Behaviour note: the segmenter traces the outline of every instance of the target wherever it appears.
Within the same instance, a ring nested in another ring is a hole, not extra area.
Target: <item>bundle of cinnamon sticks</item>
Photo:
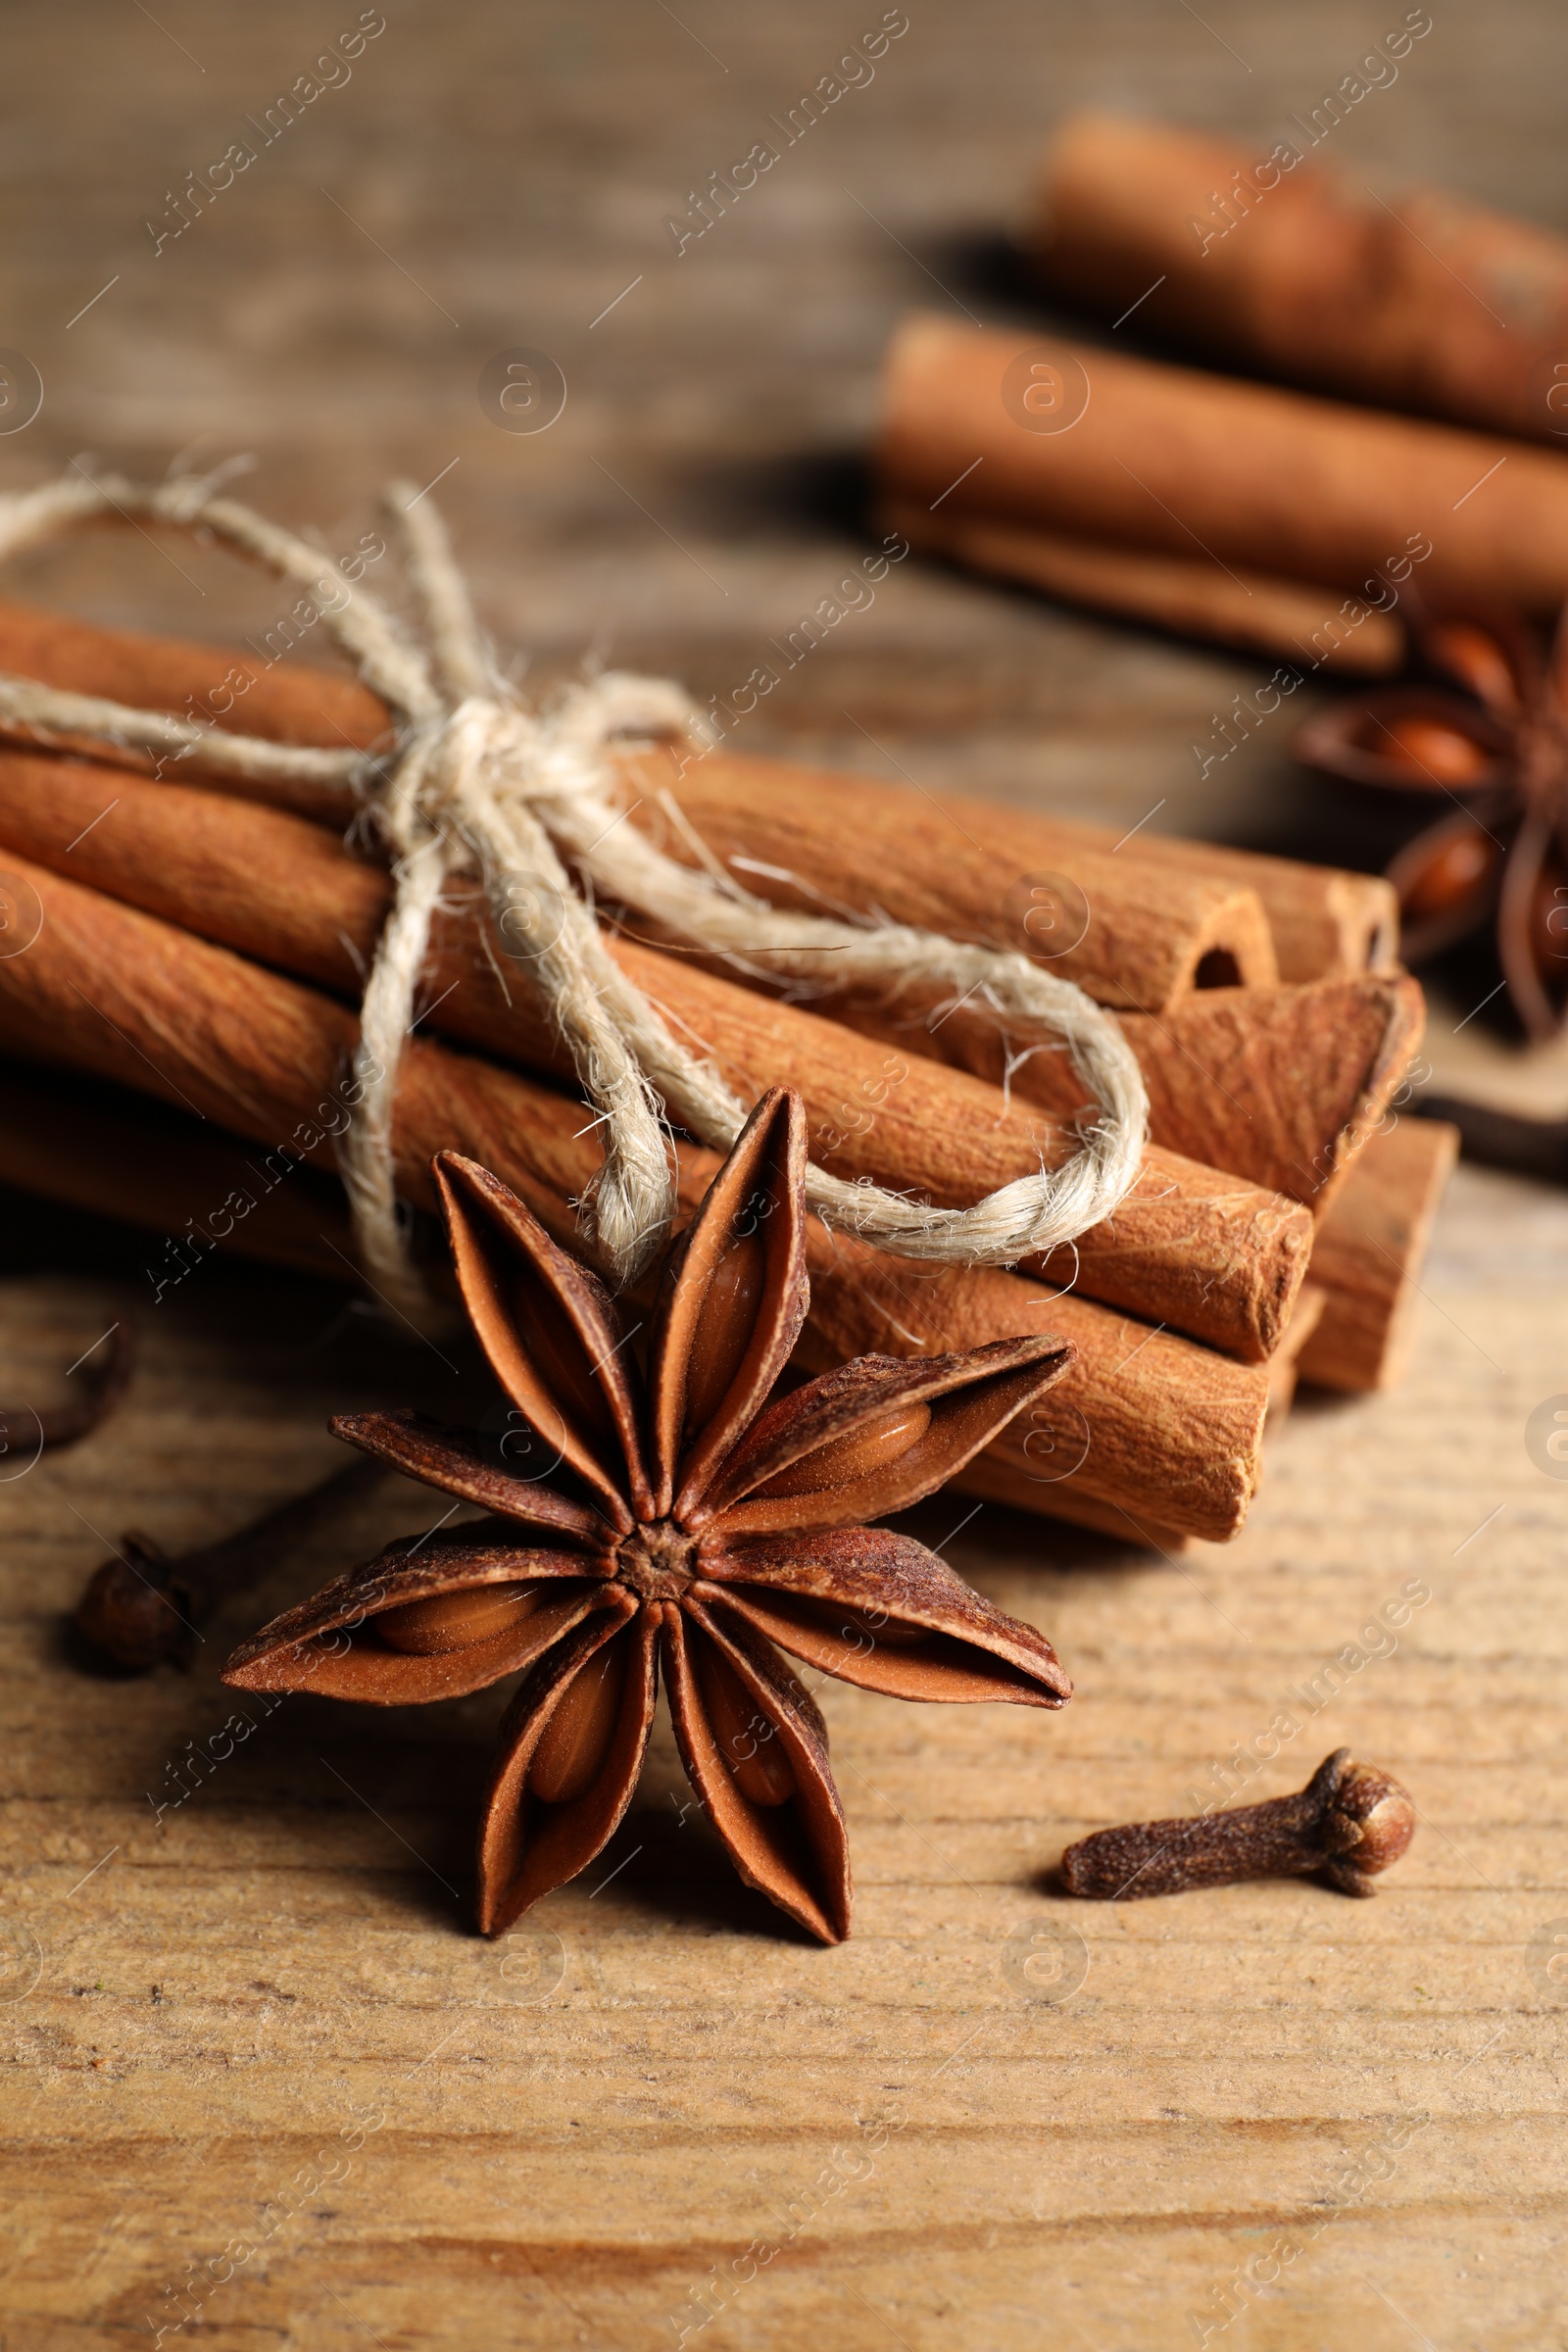
[[[1235,1535],[1257,1484],[1263,1422],[1299,1374],[1351,1390],[1391,1379],[1428,1221],[1453,1148],[1448,1130],[1397,1121],[1396,1096],[1421,1034],[1421,994],[1389,960],[1392,896],[1381,882],[1189,843],[1126,844],[1079,827],[764,760],[626,753],[627,815],[676,857],[723,859],[779,902],[846,906],[1032,953],[1120,1013],[1149,1083],[1152,1130],[1141,1176],[1113,1217],[1051,1259],[1008,1270],[915,1265],[813,1227],[808,1368],[854,1353],[925,1354],[1025,1331],[1059,1330],[1076,1349],[1072,1372],[970,1472],[975,1492],[1164,1546]],[[355,1269],[333,1150],[358,1102],[348,1071],[358,988],[390,898],[389,878],[320,821],[239,798],[188,760],[171,782],[134,756],[0,743],[0,879],[19,950],[0,958],[0,1180],[128,1218],[165,1236],[148,1273],[157,1299],[221,1246],[348,1281]],[[746,1099],[782,1080],[801,1091],[821,1164],[956,1206],[1067,1154],[1084,1095],[1065,1054],[1003,1037],[971,1007],[920,999],[782,1003],[766,981],[612,931],[614,956]],[[394,1141],[400,1194],[415,1210],[431,1208],[430,1155],[453,1147],[492,1166],[565,1242],[599,1148],[529,975],[475,887],[440,915],[421,984],[421,1012],[399,1070]],[[342,677],[0,606],[0,670],[295,744],[373,746],[388,724],[375,696]],[[712,1155],[681,1142],[675,1154],[682,1201],[693,1206],[712,1173]]]
[[[1407,649],[1399,606],[1410,588],[1431,604],[1552,613],[1568,594],[1568,470],[1549,443],[1568,437],[1568,242],[1430,189],[1371,194],[1314,161],[1307,135],[1261,150],[1096,113],[1069,120],[1049,156],[1030,243],[1043,284],[1105,320],[1108,348],[916,317],[899,332],[888,359],[879,465],[885,517],[914,545],[1063,599],[1282,658],[1295,670],[1378,674],[1398,668]],[[1291,390],[1129,356],[1126,333],[1165,333],[1191,352],[1263,368]]]

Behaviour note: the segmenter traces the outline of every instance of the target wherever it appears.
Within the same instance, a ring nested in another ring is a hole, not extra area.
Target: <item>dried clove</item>
[[[380,1462],[356,1460],[302,1494],[291,1498],[225,1539],[172,1558],[155,1540],[137,1533],[122,1534],[120,1549],[93,1572],[76,1606],[74,1624],[95,1652],[126,1673],[143,1673],[166,1661],[188,1667],[203,1626],[225,1599],[245,1590],[289,1546],[309,1539],[337,1511],[351,1506],[375,1488],[387,1474]]]
[[[1059,1875],[1068,1893],[1099,1900],[1134,1899],[1264,1877],[1320,1874],[1343,1892],[1363,1896],[1376,1892],[1375,1878],[1402,1856],[1414,1836],[1415,1808],[1406,1790],[1384,1770],[1354,1762],[1347,1746],[1324,1759],[1302,1791],[1212,1815],[1129,1824],[1093,1834],[1065,1849]]]
[[[133,1367],[135,1351],[133,1330],[128,1321],[119,1319],[68,1373],[67,1378],[93,1359],[107,1341],[107,1353],[77,1387],[71,1401],[41,1413],[29,1406],[0,1406],[0,1460],[9,1457],[16,1448],[31,1448],[35,1454],[77,1442],[96,1428],[116,1405],[127,1385]]]
[[[1410,1106],[1414,1115],[1451,1123],[1459,1127],[1463,1156],[1479,1163],[1559,1183],[1568,1183],[1568,1118],[1535,1119],[1460,1098],[1421,1093]]]

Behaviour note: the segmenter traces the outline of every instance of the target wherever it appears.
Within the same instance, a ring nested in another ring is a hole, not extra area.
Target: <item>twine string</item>
[[[225,496],[212,479],[183,475],[153,485],[81,474],[0,500],[0,560],[94,518],[155,521],[217,540],[310,593],[334,643],[393,715],[394,746],[384,755],[290,747],[0,674],[0,724],[42,739],[83,737],[175,760],[196,755],[213,780],[333,814],[349,786],[373,823],[390,862],[395,892],[364,992],[356,1064],[362,1104],[339,1147],[364,1267],[401,1312],[422,1321],[430,1303],[412,1262],[396,1190],[393,1122],[398,1071],[435,917],[454,875],[477,868],[493,922],[513,956],[527,960],[604,1135],[604,1162],[580,1208],[585,1230],[619,1280],[634,1280],[655,1258],[676,1209],[665,1119],[724,1152],[749,1111],[709,1059],[680,1039],[611,956],[593,907],[602,901],[631,908],[679,942],[742,968],[761,950],[773,974],[842,987],[939,987],[1008,1033],[1060,1043],[1091,1099],[1067,1159],[1010,1182],[967,1208],[946,1208],[809,1165],[808,1202],[828,1223],[899,1254],[942,1263],[1008,1265],[1073,1241],[1112,1212],[1138,1175],[1149,1116],[1141,1072],[1117,1022],[1077,988],[1023,956],[894,923],[842,920],[776,907],[743,887],[699,845],[696,866],[671,858],[633,826],[610,748],[618,742],[703,740],[702,721],[672,682],[611,671],[570,687],[546,710],[527,706],[498,670],[435,509],[395,483],[386,500],[418,612],[417,640],[364,584],[350,581],[321,550]]]

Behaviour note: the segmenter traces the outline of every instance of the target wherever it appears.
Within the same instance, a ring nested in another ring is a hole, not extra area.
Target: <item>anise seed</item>
[[[1458,905],[1476,889],[1494,863],[1497,854],[1494,846],[1480,828],[1453,833],[1438,845],[1402,892],[1401,908],[1407,918],[1422,919],[1445,912]]]
[[[1440,623],[1430,631],[1427,644],[1434,659],[1461,679],[1481,700],[1506,705],[1517,700],[1515,681],[1507,662],[1490,633],[1472,623],[1456,622]]]
[[[898,1408],[833,1440],[767,1480],[755,1491],[756,1496],[768,1498],[794,1496],[851,1485],[903,1456],[927,1433],[931,1418],[930,1405],[917,1400]]]
[[[562,1308],[531,1269],[511,1274],[505,1285],[511,1315],[517,1328],[527,1334],[527,1351],[550,1396],[564,1410],[564,1418],[600,1438],[608,1438],[614,1427],[602,1388],[582,1364],[580,1348]]]
[[[775,1807],[787,1802],[796,1792],[795,1776],[771,1724],[762,1713],[729,1662],[709,1642],[697,1647],[696,1672],[708,1720],[721,1756],[743,1796],[756,1805]]]
[[[891,1648],[907,1648],[929,1641],[932,1629],[894,1620],[879,1610],[850,1608],[845,1613],[846,1622],[841,1630],[846,1634],[863,1632],[873,1642]]]
[[[393,1649],[427,1656],[462,1649],[493,1637],[530,1614],[540,1598],[537,1590],[523,1583],[506,1583],[438,1594],[380,1613],[372,1622],[382,1638]]]
[[[1432,718],[1412,714],[1381,728],[1370,748],[1395,763],[1414,767],[1446,786],[1472,782],[1493,763],[1487,749],[1459,729]]]
[[[703,1302],[688,1374],[685,1406],[686,1429],[694,1434],[702,1430],[720,1406],[741,1365],[755,1327],[766,1273],[766,1251],[760,1236],[751,1235],[734,1238],[716,1268]]]
[[[572,1680],[551,1717],[535,1750],[526,1779],[529,1791],[550,1804],[567,1803],[585,1793],[593,1785],[605,1761],[617,1722],[625,1675],[626,1656],[624,1643],[612,1639]]]

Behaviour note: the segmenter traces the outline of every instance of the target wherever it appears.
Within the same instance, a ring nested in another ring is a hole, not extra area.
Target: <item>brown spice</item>
[[[1162,366],[1114,351],[917,314],[899,327],[886,364],[878,466],[885,492],[938,523],[953,511],[1208,569],[1319,587],[1336,613],[1305,642],[1309,663],[1389,632],[1396,662],[1400,613],[1391,609],[1416,573],[1425,592],[1456,606],[1506,599],[1532,614],[1553,612],[1568,592],[1568,481],[1559,452],[1184,368]],[[1081,411],[1068,429],[1034,430],[1019,385],[1036,367],[1051,371]],[[1304,651],[1292,630],[1278,651],[1296,668]],[[1499,466],[1484,499],[1465,495]]]
[[[1370,1138],[1318,1228],[1311,1269],[1312,1284],[1324,1293],[1323,1312],[1298,1359],[1301,1379],[1348,1394],[1389,1389],[1402,1376],[1410,1346],[1421,1271],[1439,1205],[1457,1153],[1458,1130],[1434,1118],[1399,1115],[1386,1129]]]
[[[1065,1424],[1081,1433],[1068,1476],[1030,1412],[998,1445],[1015,1470],[1005,1500],[1066,1514],[1074,1494],[1107,1496],[1152,1523],[1221,1542],[1237,1533],[1258,1482],[1268,1372],[998,1268],[915,1267],[810,1220],[808,1246],[814,1298],[805,1340],[813,1370],[861,1352],[923,1357],[1049,1327],[1063,1332],[1079,1352],[1058,1396]],[[35,1058],[149,1092],[262,1145],[267,1169],[283,1149],[324,1169],[354,1095],[341,1082],[358,1031],[349,1009],[325,995],[38,867],[21,868],[47,918],[27,955],[0,960],[0,1002],[9,1040]],[[574,1206],[600,1158],[580,1103],[472,1054],[462,1054],[417,1034],[402,1055],[395,1128],[400,1196],[421,1209],[439,1206],[429,1171],[433,1152],[450,1146],[499,1172],[560,1242],[576,1234]],[[683,1208],[694,1210],[717,1163],[712,1154],[682,1146],[677,1172]],[[1056,1393],[1037,1410],[1055,1421]]]
[[[1369,975],[1289,988],[1198,991],[1164,1015],[1119,1014],[1120,1025],[1140,1063],[1149,1099],[1151,1140],[1166,1151],[1222,1168],[1305,1204],[1321,1216],[1367,1138],[1384,1119],[1421,1039],[1426,1014],[1422,990],[1407,974]],[[1061,1115],[1080,1108],[1088,1099],[1067,1055],[1050,1050],[1028,1054],[1024,1039],[1003,1035],[994,1022],[934,993],[906,988],[894,1001],[833,1000],[826,1009],[861,1034],[939,1057]]]
[[[1451,189],[1415,185],[1375,193],[1281,142],[1273,148],[1098,111],[1073,115],[1057,130],[1042,180],[1034,246],[1052,289],[1113,318],[1137,301],[1140,323],[1294,381],[1526,436],[1554,437],[1563,429],[1553,363],[1568,338],[1568,239],[1542,226],[1484,209]]]
[[[878,521],[922,554],[1037,591],[1053,599],[1261,655],[1296,659],[1309,645],[1308,659],[1337,673],[1385,675],[1398,668],[1405,645],[1401,625],[1392,614],[1371,611],[1351,631],[1346,629],[1339,590],[1280,576],[1257,562],[1221,565],[1200,555],[1121,545],[1084,533],[1047,529],[1038,521],[975,511],[960,491],[952,499],[928,504],[924,494],[904,496],[892,479],[878,509]]]
[[[1065,1849],[1059,1872],[1067,1892],[1093,1900],[1129,1900],[1265,1877],[1321,1874],[1343,1892],[1363,1896],[1376,1892],[1375,1877],[1400,1858],[1413,1838],[1416,1809],[1402,1786],[1378,1767],[1353,1763],[1349,1747],[1339,1748],[1322,1762],[1303,1790],[1292,1795],[1210,1815],[1129,1824],[1099,1832]]]
[[[666,794],[708,849],[747,882],[761,865],[772,902],[809,908],[825,901],[1041,956],[1103,1003],[1151,1015],[1165,1013],[1208,989],[1269,986],[1275,976],[1247,900],[1261,904],[1282,982],[1302,983],[1386,970],[1396,946],[1397,906],[1383,878],[1140,829],[1134,836],[956,792],[917,790],[868,775],[716,750],[694,761],[668,750],[622,755],[622,765],[640,805],[630,817],[674,858],[693,858],[689,835],[667,822]],[[846,829],[842,812],[853,795],[857,823]]]
[[[1216,951],[1234,959],[1238,982],[1257,986],[1273,977],[1247,892],[1262,900],[1284,981],[1300,982],[1385,968],[1394,954],[1396,908],[1380,878],[1144,831],[1128,843],[1115,831],[998,807],[964,794],[954,796],[955,809],[984,847],[995,826],[1009,861],[1006,887],[1043,867],[1073,873],[1075,856],[1086,851],[1117,861],[1098,871],[1101,928],[1080,963],[1053,952],[1054,966],[1098,995],[1097,968],[1104,968],[1105,1001],[1156,1012],[1198,984]],[[243,700],[209,705],[224,662],[247,677],[255,666],[224,651],[98,626],[65,615],[0,602],[0,669],[148,708],[203,711],[220,731],[237,728],[294,744],[332,749],[372,741],[389,722],[386,710],[359,684],[306,664],[287,663],[254,678]],[[718,749],[685,771],[673,757],[652,765],[643,755],[621,755],[629,775],[648,780],[653,797],[671,782],[706,839],[720,849],[727,810],[745,825],[765,825],[773,808],[809,858],[843,843],[843,791],[857,794],[857,834],[867,854],[842,858],[847,902],[873,901],[885,885],[903,890],[923,810],[943,797]],[[1134,919],[1151,878],[1131,867],[1164,869],[1152,925]],[[1104,927],[1113,909],[1138,967],[1105,951]],[[1028,951],[1040,921],[1031,905],[1028,931],[1019,926],[1000,944]],[[961,932],[960,906],[946,908],[944,888],[934,928]],[[358,809],[348,788],[328,821],[347,828]],[[808,816],[813,794],[822,818],[820,841]],[[1184,898],[1181,881],[1204,886],[1198,899]],[[952,854],[945,846],[934,869],[940,877]],[[759,843],[748,854],[764,861],[770,853]],[[808,883],[814,879],[808,862],[795,868]]]
[[[118,1402],[129,1380],[135,1357],[134,1332],[128,1318],[121,1316],[78,1367],[84,1371],[70,1403],[39,1411],[29,1406],[0,1407],[0,1458],[10,1467],[17,1459],[77,1442],[95,1429]]]
[[[1429,957],[1476,932],[1491,930],[1510,1001],[1532,1043],[1549,1042],[1568,1012],[1568,619],[1559,623],[1556,647],[1548,657],[1530,630],[1510,616],[1435,618],[1414,609],[1411,624],[1429,675],[1424,681],[1356,698],[1318,713],[1298,731],[1291,747],[1303,762],[1349,781],[1442,799],[1444,812],[1398,852],[1386,872],[1400,901],[1402,953],[1411,961]]]
[[[349,991],[358,985],[357,957],[371,955],[388,904],[388,878],[299,818],[174,786],[141,784],[99,767],[0,751],[0,843],[280,968]],[[812,1129],[812,1155],[839,1177],[873,1180],[956,1207],[1059,1161],[1079,1144],[1075,1126],[1031,1110],[919,1054],[902,1053],[891,1083],[887,1056],[835,1022],[763,997],[634,942],[613,941],[613,956],[682,1037],[703,1047],[743,1101],[779,1082],[801,1092]],[[1270,1354],[1303,1272],[1311,1238],[1307,1220],[1268,1191],[1156,1144],[1118,1212],[1057,1253],[1046,1271],[1054,1288],[1072,1276],[1081,1292],[1255,1362]],[[435,929],[422,983],[431,1024],[490,1052],[570,1077],[569,1058],[528,977],[474,897],[457,890]],[[1141,900],[1152,924],[1157,889],[1148,882]]]
[[[685,1234],[667,1254],[649,1340],[646,1394],[612,1297],[486,1168],[447,1152],[435,1161],[460,1286],[475,1334],[507,1395],[566,1474],[560,1487],[496,1470],[470,1442],[388,1413],[347,1416],[332,1427],[379,1460],[496,1515],[387,1551],[241,1644],[223,1678],[240,1689],[300,1690],[392,1705],[466,1693],[521,1671],[526,1677],[506,1714],[479,1840],[479,1925],[492,1936],[600,1854],[627,1809],[642,1770],[661,1665],[686,1771],[743,1878],[825,1941],[850,1933],[850,1880],[845,1831],[819,1710],[777,1650],[860,1687],[902,1698],[1061,1706],[1071,1690],[1049,1642],[989,1604],[912,1539],[864,1526],[932,1493],[1067,1369],[1071,1348],[1045,1334],[911,1363],[865,1355],[769,1402],[807,1315],[804,1115],[798,1098],[776,1089],[760,1102]],[[885,1645],[866,1625],[891,1621],[901,1638]]]
[[[1484,1164],[1562,1184],[1568,1182],[1568,1118],[1533,1119],[1466,1099],[1424,1093],[1419,1104],[1419,1115],[1425,1119],[1451,1124],[1458,1136],[1463,1156]]]
[[[142,1673],[165,1661],[188,1668],[203,1626],[227,1599],[240,1592],[276,1562],[279,1553],[315,1535],[336,1512],[357,1502],[384,1477],[380,1463],[352,1463],[299,1496],[288,1499],[233,1535],[173,1558],[153,1539],[134,1532],[122,1534],[118,1550],[91,1575],[76,1606],[74,1622],[93,1651],[126,1673]]]

